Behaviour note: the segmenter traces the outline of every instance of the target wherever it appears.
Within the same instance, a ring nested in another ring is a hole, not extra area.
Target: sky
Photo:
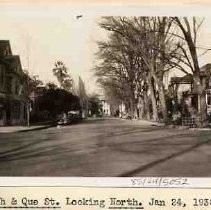
[[[35,75],[39,75],[39,78],[45,82],[53,81],[56,82],[56,78],[53,76],[52,71],[54,64],[57,60],[63,61],[67,67],[70,73],[77,83],[77,77],[81,76],[85,83],[89,91],[95,91],[95,86],[92,69],[93,65],[94,55],[96,47],[96,29],[97,25],[96,23],[97,17],[89,14],[82,14],[79,8],[79,10],[64,6],[63,5],[59,7],[46,5],[37,7],[38,6],[26,6],[0,7],[0,24],[2,29],[0,35],[0,39],[5,40],[10,40],[11,47],[14,54],[20,55],[22,65],[23,69],[29,69],[30,74]],[[81,14],[84,16],[81,18],[77,19],[76,16]]]
[[[199,45],[211,48],[211,17],[209,14],[210,10],[209,6],[166,6],[154,7],[156,6],[127,6],[103,5],[105,6],[89,5],[53,4],[44,4],[0,4],[0,24],[1,28],[0,37],[1,40],[9,40],[14,54],[20,55],[20,57],[23,69],[29,69],[30,74],[35,75],[39,75],[39,78],[45,82],[56,82],[56,78],[52,75],[52,70],[56,61],[60,60],[65,63],[69,71],[77,83],[78,76],[81,76],[85,84],[86,89],[88,93],[96,92],[98,89],[93,76],[93,69],[95,61],[94,53],[96,52],[97,48],[96,42],[105,38],[105,33],[98,27],[97,22],[101,16],[110,15],[123,15],[127,16],[136,15],[140,16],[145,15],[188,15],[205,16],[205,20],[200,32]],[[211,61],[211,52],[200,58],[200,65],[203,65]],[[78,14],[83,16],[79,19],[75,18]]]

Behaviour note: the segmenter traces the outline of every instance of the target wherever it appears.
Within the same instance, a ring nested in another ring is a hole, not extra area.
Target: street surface
[[[42,130],[32,131],[17,133],[0,133],[0,175],[3,176],[193,176],[202,177],[211,176],[211,130],[203,131],[196,131],[173,129],[155,126],[137,121],[125,120],[110,118],[96,119],[86,120],[78,124],[68,126],[60,128],[54,127]]]

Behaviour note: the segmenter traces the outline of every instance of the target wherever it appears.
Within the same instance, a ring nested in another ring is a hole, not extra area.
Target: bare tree
[[[119,48],[118,54],[124,52],[121,62],[125,62],[123,66],[127,71],[128,76],[133,79],[128,81],[131,85],[131,92],[135,96],[139,95],[143,103],[144,96],[149,92],[152,105],[153,120],[158,120],[158,108],[160,108],[164,122],[168,122],[168,111],[166,103],[166,87],[164,83],[164,75],[172,69],[176,67],[185,73],[189,72],[182,66],[185,64],[189,64],[189,60],[185,60],[186,58],[184,47],[184,40],[178,39],[176,38],[181,38],[181,34],[176,31],[178,28],[174,23],[175,19],[168,17],[105,17],[100,24],[101,27],[109,31],[109,40],[111,40],[114,33],[117,38],[116,42]],[[114,46],[110,48],[110,54],[114,54]],[[114,63],[120,63],[117,59]],[[157,92],[159,97],[155,96]],[[106,49],[109,46],[105,46]]]
[[[123,98],[125,103],[129,104],[130,111],[132,115],[137,116],[138,114],[138,106],[142,83],[141,82],[143,75],[141,71],[138,71],[138,68],[140,68],[140,57],[136,53],[126,37],[116,31],[115,32],[115,27],[119,25],[117,24],[112,25],[115,18],[106,17],[101,23],[101,27],[107,29],[109,25],[113,30],[109,37],[110,38],[108,42],[99,42],[98,45],[99,46],[98,59],[102,60],[101,64],[96,69],[96,75],[100,78],[99,81],[105,85],[105,82],[107,85],[106,87],[107,89],[111,84],[112,88],[109,88],[114,91],[114,85],[116,88],[116,93],[118,94],[119,98]]]
[[[184,45],[180,46],[181,52],[182,52],[182,56],[179,61],[189,69],[189,71],[182,71],[186,73],[191,73],[193,77],[194,86],[194,90],[193,91],[197,94],[198,98],[198,114],[201,119],[201,125],[199,126],[204,126],[207,124],[206,95],[205,88],[206,90],[206,81],[205,77],[201,73],[199,65],[198,55],[197,48],[197,40],[198,32],[203,22],[203,19],[198,19],[195,17],[190,18],[184,17],[181,18],[177,17],[172,17],[172,18],[180,30],[181,34],[176,36],[183,41]],[[180,65],[179,64],[180,69],[184,68]],[[205,54],[207,51],[206,49]]]

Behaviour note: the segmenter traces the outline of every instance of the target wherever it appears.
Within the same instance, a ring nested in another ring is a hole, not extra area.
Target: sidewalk
[[[209,124],[209,126],[205,128],[196,127],[194,128],[187,126],[179,125],[175,125],[171,124],[167,125],[165,123],[157,122],[150,121],[141,119],[134,119],[130,120],[134,125],[138,125],[151,126],[164,127],[168,129],[168,128],[170,129],[187,130],[194,131],[192,130],[203,131],[211,130],[211,124]],[[121,119],[124,120],[128,120],[130,119]]]
[[[151,121],[140,119],[132,119],[132,121],[139,124],[140,125],[146,125],[155,126],[162,127],[166,125],[164,123]]]
[[[133,123],[137,125],[144,125],[155,126],[162,127],[166,125],[164,123],[151,121],[140,119],[128,119],[120,118],[119,119],[124,120],[128,121],[127,120],[132,122]]]
[[[46,129],[53,126],[54,125],[49,124],[47,125],[40,125],[24,126],[10,126],[0,127],[0,133],[8,133],[21,132],[25,132],[29,131],[36,130]]]

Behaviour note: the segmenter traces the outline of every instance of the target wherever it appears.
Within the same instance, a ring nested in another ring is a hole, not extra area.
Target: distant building
[[[102,99],[101,101],[102,105],[102,112],[104,113],[101,113],[105,116],[110,116],[111,114],[111,107],[109,103],[108,102],[108,101]]]
[[[119,117],[123,117],[126,113],[126,108],[124,103],[122,102],[119,106]]]
[[[28,96],[27,98],[28,92],[27,75],[23,72],[19,55],[14,55],[13,56],[9,40],[0,40],[0,126],[13,125],[18,125],[26,123],[27,113],[26,115],[27,110]]]
[[[102,89],[98,89],[99,94],[99,98],[101,102],[102,110],[102,115],[107,116],[111,116],[111,105],[109,101],[105,96],[104,90]]]

